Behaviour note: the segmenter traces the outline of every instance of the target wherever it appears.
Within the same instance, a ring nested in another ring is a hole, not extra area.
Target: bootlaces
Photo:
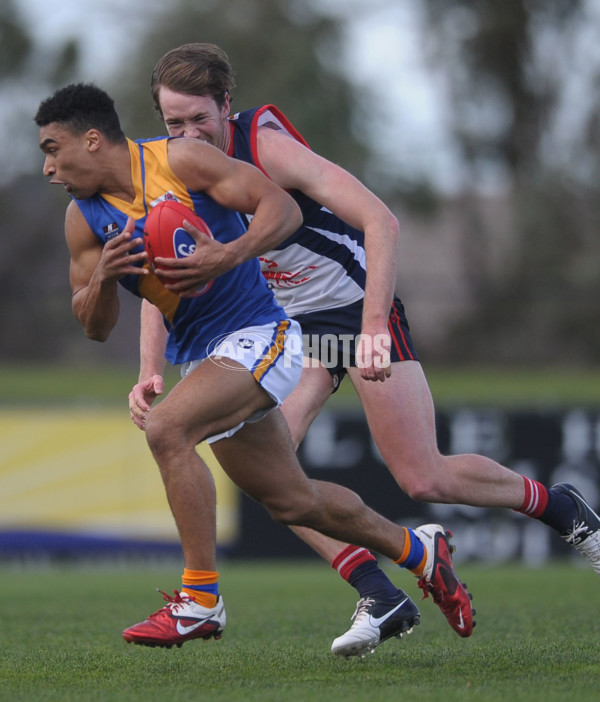
[[[172,596],[157,588],[156,591],[163,595],[163,598],[168,604],[163,607],[156,612],[150,615],[150,619],[160,615],[161,612],[165,610],[170,610],[174,612],[178,611],[181,607],[189,602],[189,598],[184,598],[179,591],[173,590],[174,596]]]
[[[369,613],[369,609],[375,602],[374,598],[369,597],[361,598],[358,602],[354,613],[351,618],[352,621],[357,622],[365,618]]]
[[[600,568],[600,531],[592,531],[585,522],[577,523],[574,522],[572,530],[563,537],[566,542],[573,546],[589,561],[593,564],[595,569]]]
[[[430,580],[425,576],[423,576],[418,580],[417,585],[423,592],[423,600],[427,599],[431,593],[434,602],[439,605],[442,602],[444,598],[443,594],[436,591],[431,584]]]
[[[590,528],[588,524],[584,521],[578,523],[574,520],[572,529],[565,534],[564,538],[566,542],[572,545],[578,545],[587,540],[587,538],[594,533]]]

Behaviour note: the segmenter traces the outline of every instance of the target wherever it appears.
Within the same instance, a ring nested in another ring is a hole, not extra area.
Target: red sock
[[[548,493],[546,488],[541,483],[523,476],[525,491],[525,495],[523,503],[517,511],[534,518],[539,518],[543,513],[548,503]]]
[[[376,558],[365,548],[353,545],[348,545],[339,553],[331,563],[332,567],[337,570],[341,577],[347,581],[356,567],[369,561],[376,561]]]

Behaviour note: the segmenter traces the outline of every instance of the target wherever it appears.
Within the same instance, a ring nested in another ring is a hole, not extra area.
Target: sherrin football
[[[147,216],[144,228],[144,244],[152,269],[159,273],[160,267],[155,265],[155,257],[182,259],[190,255],[196,250],[196,244],[192,236],[182,227],[185,219],[206,235],[212,238],[212,234],[208,226],[201,217],[188,207],[175,200],[164,200],[156,205]],[[195,295],[201,295],[207,292],[212,285],[212,280],[197,291]]]

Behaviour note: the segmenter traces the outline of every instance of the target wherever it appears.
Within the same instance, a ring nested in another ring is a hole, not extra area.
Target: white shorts
[[[217,342],[211,355],[206,358],[181,364],[181,376],[184,377],[204,362],[212,362],[233,372],[250,372],[256,381],[274,401],[274,406],[256,412],[243,422],[226,431],[207,438],[208,444],[234,435],[246,422],[251,423],[259,421],[269,412],[278,407],[293,390],[299,381],[302,369],[302,335],[299,323],[293,320],[286,319],[282,321],[245,328],[225,335]],[[230,360],[238,362],[233,365]]]

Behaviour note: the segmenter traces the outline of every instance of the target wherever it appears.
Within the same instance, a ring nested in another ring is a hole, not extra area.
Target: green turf
[[[148,702],[207,700],[228,702],[411,701],[453,702],[459,700],[496,701],[585,702],[598,699],[600,680],[600,591],[595,573],[561,564],[538,570],[525,570],[520,567],[461,567],[461,575],[467,579],[478,611],[476,632],[468,641],[455,636],[430,598],[420,603],[422,623],[407,639],[388,641],[367,659],[340,660],[329,653],[330,641],[346,627],[355,602],[354,592],[324,565],[312,561],[304,563],[221,563],[221,591],[225,597],[229,621],[222,641],[189,642],[180,649],[150,649],[123,643],[120,631],[159,607],[162,602],[154,587],[170,590],[178,586],[179,563],[159,567],[132,563],[120,566],[2,567],[0,610],[0,700],[15,701],[144,700]],[[388,571],[418,599],[415,580],[394,568]]]
[[[513,408],[522,407],[532,408],[554,406],[562,407],[579,405],[597,406],[600,396],[600,369],[592,370],[573,368],[517,368],[513,369],[483,368],[432,368],[425,365],[425,371],[437,406],[476,405],[488,405]],[[137,369],[133,367],[96,366],[92,367],[0,364],[0,405],[36,403],[50,404],[79,403],[126,403],[128,394],[137,377]],[[346,379],[330,401],[331,405],[346,406],[355,401],[356,395],[350,382]],[[167,387],[171,387],[178,379],[177,369],[169,366],[166,371]]]

